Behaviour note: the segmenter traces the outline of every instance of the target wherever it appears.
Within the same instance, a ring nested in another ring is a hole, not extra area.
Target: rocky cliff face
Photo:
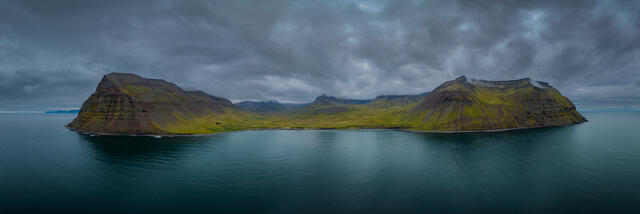
[[[185,91],[174,84],[163,80],[147,79],[133,74],[111,73],[103,77],[96,90],[83,104],[76,118],[67,126],[71,129],[83,132],[117,134],[187,134],[208,133],[222,125],[222,120],[228,119],[227,115],[233,111],[233,105],[229,100],[209,95],[201,91]]]
[[[575,107],[569,99],[561,95],[557,90],[546,83],[533,80],[528,78],[510,81],[494,81],[476,80],[462,76],[452,81],[447,82],[438,87],[427,96],[416,106],[410,112],[412,124],[419,130],[438,131],[470,131],[557,126],[581,123],[587,120],[577,112]]]

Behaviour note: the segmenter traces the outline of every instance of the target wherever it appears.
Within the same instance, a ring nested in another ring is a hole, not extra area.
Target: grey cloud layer
[[[430,90],[442,82],[463,74],[482,79],[511,79],[529,77],[549,82],[571,98],[575,100],[640,103],[640,9],[639,1],[243,1],[109,1],[85,0],[50,1],[0,0],[0,108],[31,106],[78,106],[93,90],[102,75],[111,72],[131,72],[150,77],[167,79],[182,86],[201,89],[209,93],[237,100],[251,99],[260,100],[274,99],[289,102],[309,101],[323,93],[354,98],[370,98],[380,94],[419,93]]]

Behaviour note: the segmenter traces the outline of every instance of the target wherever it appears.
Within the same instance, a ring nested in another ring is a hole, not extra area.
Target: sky
[[[391,1],[269,0],[200,1],[142,0],[129,1],[109,0],[0,0],[0,109],[78,107],[95,89],[104,74],[115,72],[135,73],[144,77],[165,79],[188,89],[197,89],[235,101],[248,100],[277,100],[281,102],[309,102],[321,94],[365,100],[383,94],[416,94],[429,91],[446,81],[462,75],[486,80],[505,80],[529,77],[549,83],[575,102],[596,103],[640,104],[640,1],[573,1],[569,0],[503,1],[472,0],[468,1]]]

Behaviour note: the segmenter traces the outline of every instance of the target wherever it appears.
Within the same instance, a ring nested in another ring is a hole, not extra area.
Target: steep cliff
[[[163,80],[147,79],[134,74],[118,73],[111,73],[103,77],[96,90],[83,104],[76,118],[67,126],[71,129],[83,132],[107,134],[193,134],[210,133],[222,130],[234,128],[238,125],[228,123],[237,121],[237,113],[229,100],[209,95],[201,91],[185,91],[174,84]]]
[[[585,118],[577,112],[575,107],[569,99],[560,94],[560,92],[546,83],[533,80],[529,78],[509,81],[494,81],[476,80],[463,76],[454,80],[444,83],[429,94],[420,103],[410,110],[411,124],[415,129],[433,131],[469,131],[523,128],[566,125],[586,122]]]

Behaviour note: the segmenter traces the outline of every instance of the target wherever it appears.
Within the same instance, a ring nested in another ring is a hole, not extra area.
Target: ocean
[[[640,111],[603,112],[590,111],[583,114],[590,122],[571,126],[489,133],[439,134],[388,130],[274,130],[242,131],[195,137],[126,137],[82,135],[63,128],[76,114],[7,113],[0,116],[0,213],[300,213],[640,213]]]

